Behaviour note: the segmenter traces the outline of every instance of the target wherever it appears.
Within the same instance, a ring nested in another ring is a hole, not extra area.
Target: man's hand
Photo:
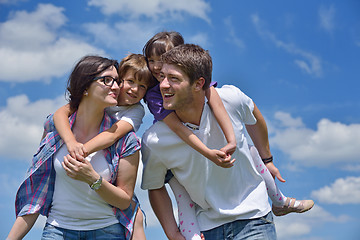
[[[167,237],[171,240],[186,240],[184,236],[178,231],[173,234],[173,235]]]
[[[266,164],[265,164],[268,169],[274,178],[276,177],[281,182],[285,182],[286,180],[282,178],[280,173],[278,169],[279,168],[276,168],[274,164],[272,163],[274,162],[270,162]]]

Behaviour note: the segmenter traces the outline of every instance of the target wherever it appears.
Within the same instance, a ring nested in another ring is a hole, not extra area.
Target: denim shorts
[[[221,225],[221,226],[202,232],[204,235],[206,240],[267,240],[276,240],[277,238],[275,228],[273,221],[272,211],[268,213],[268,214],[260,218],[253,219],[247,220],[239,220]]]
[[[56,227],[46,222],[42,235],[42,240],[80,240],[84,239],[89,240],[107,240],[111,239],[116,240],[125,240],[125,231],[121,224],[119,223],[103,228],[97,229],[96,230],[82,231],[72,230]]]

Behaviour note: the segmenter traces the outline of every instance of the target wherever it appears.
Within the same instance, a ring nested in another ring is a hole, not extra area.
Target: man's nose
[[[160,89],[163,88],[168,88],[169,87],[169,83],[167,77],[165,77],[161,80],[160,85]]]

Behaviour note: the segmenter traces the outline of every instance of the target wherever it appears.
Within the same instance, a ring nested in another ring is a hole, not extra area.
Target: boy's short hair
[[[202,77],[205,79],[205,83],[203,87],[204,90],[208,88],[210,84],[212,76],[212,59],[209,53],[198,45],[190,44],[184,44],[176,47],[163,54],[161,57],[161,62],[168,64],[172,64],[176,65],[189,77],[191,86],[198,78]]]
[[[130,69],[134,72],[134,78],[142,82],[147,85],[148,89],[156,84],[156,80],[153,77],[147,65],[147,63],[146,59],[143,55],[139,54],[129,54],[129,55],[122,59],[122,60],[119,65],[118,73],[121,80]]]

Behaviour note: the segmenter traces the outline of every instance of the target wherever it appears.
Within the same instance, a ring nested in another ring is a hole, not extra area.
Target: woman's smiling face
[[[109,86],[105,85],[104,81],[105,80],[100,78],[92,83],[87,91],[88,93],[89,94],[85,97],[91,98],[96,101],[104,105],[104,107],[113,106],[117,104],[117,101],[120,90],[117,80],[113,82],[112,86]],[[100,76],[97,77],[102,77],[106,76],[111,77],[116,80],[118,79],[118,74],[116,69],[113,65],[98,75]]]

